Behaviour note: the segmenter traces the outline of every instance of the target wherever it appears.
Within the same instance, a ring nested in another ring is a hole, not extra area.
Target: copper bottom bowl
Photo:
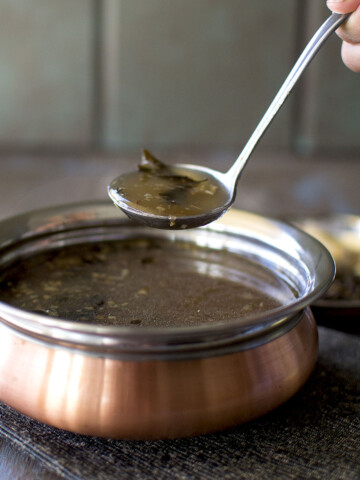
[[[297,219],[296,225],[319,240],[328,248],[336,263],[336,275],[334,283],[325,296],[321,298],[311,307],[318,324],[350,333],[360,334],[359,318],[360,314],[360,217],[356,215],[344,214],[334,214],[323,217]]]
[[[273,271],[290,285],[295,295],[284,304],[265,313],[236,319],[229,322],[196,327],[148,328],[93,325],[46,317],[0,302],[0,399],[21,412],[45,423],[77,433],[117,438],[142,439],[173,438],[203,434],[239,424],[255,418],[278,406],[292,396],[308,378],[317,359],[317,329],[308,305],[328,289],[334,274],[334,264],[327,250],[317,241],[294,227],[244,212],[232,211],[221,221],[204,228],[180,232],[156,231],[132,223],[109,204],[99,202],[58,207],[26,214],[0,223],[0,269],[4,270],[13,262],[39,251],[80,243],[127,238],[132,235],[166,236],[175,241],[185,239],[199,246],[227,250],[250,257]]]

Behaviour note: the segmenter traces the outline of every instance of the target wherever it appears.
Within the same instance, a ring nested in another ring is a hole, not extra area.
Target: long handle
[[[347,19],[350,14],[339,14],[333,13],[323,24],[318,30],[309,42],[292,69],[281,88],[248,141],[234,164],[225,174],[229,181],[233,181],[235,185],[246,163],[252,152],[290,93],[301,75],[317,53],[321,47],[334,31]]]

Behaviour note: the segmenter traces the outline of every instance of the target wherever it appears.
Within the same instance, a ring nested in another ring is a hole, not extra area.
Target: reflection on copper
[[[117,438],[140,439],[174,438],[207,433],[243,423],[266,413],[290,398],[306,380],[313,368],[317,355],[317,329],[311,313],[308,309],[300,322],[288,332],[277,338],[261,345],[231,354],[181,360],[123,360],[99,357],[73,350],[50,346],[21,337],[8,327],[1,328],[1,345],[6,345],[7,354],[0,355],[0,399],[18,410],[36,419],[54,426],[79,433]]]

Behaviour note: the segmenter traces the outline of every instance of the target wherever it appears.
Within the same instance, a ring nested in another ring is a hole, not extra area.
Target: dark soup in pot
[[[0,276],[0,300],[24,310],[67,320],[105,325],[160,327],[173,327],[211,324],[229,321],[275,308],[296,297],[289,285],[264,266],[229,251],[200,247],[191,243],[166,239],[141,237],[130,239],[66,246],[60,249],[36,253],[9,266]]]

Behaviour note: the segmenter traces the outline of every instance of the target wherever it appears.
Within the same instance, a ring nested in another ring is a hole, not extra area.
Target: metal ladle
[[[118,177],[108,186],[108,192],[115,205],[121,208],[128,216],[152,227],[165,229],[176,228],[192,228],[205,225],[217,219],[227,211],[235,200],[237,183],[250,156],[254,149],[306,68],[315,56],[321,47],[334,31],[347,19],[350,14],[339,14],[333,13],[321,26],[309,42],[297,61],[274,99],[237,159],[231,168],[225,173],[197,165],[174,165],[174,168],[179,168],[186,175],[196,174],[203,173],[204,177],[212,179],[226,194],[225,201],[209,210],[196,215],[182,216],[171,218],[167,215],[160,215],[147,212],[141,209],[140,205],[129,204],[126,198],[122,195],[118,185],[123,176]]]

